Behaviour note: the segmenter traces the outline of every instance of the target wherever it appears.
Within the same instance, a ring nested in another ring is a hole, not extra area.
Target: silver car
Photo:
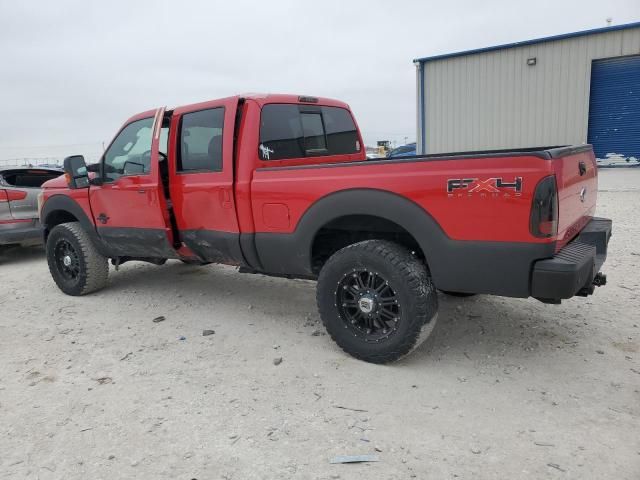
[[[27,245],[37,244],[42,242],[41,230],[38,218],[37,196],[41,190],[41,185],[48,180],[55,178],[63,174],[62,169],[46,167],[0,167],[0,246],[16,244]]]

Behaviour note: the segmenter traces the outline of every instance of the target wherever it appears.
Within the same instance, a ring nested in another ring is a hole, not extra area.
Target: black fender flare
[[[374,189],[350,189],[333,193],[321,198],[316,202],[304,213],[299,222],[296,231],[300,231],[302,235],[300,240],[305,247],[311,264],[311,255],[313,243],[320,229],[332,221],[349,215],[367,215],[381,218],[393,222],[405,230],[415,239],[422,250],[429,264],[431,255],[427,250],[429,239],[435,236],[446,236],[440,226],[428,212],[412,201],[395,193],[384,190]]]
[[[95,246],[102,255],[110,256],[109,248],[101,240],[96,232],[95,225],[82,208],[75,200],[68,196],[63,194],[54,194],[45,201],[40,216],[45,244],[49,233],[52,228],[51,221],[52,216],[57,212],[64,212],[74,216],[89,235]]]
[[[376,216],[393,222],[408,232],[416,241],[422,250],[436,286],[444,290],[474,293],[487,293],[517,297],[529,297],[532,264],[538,259],[553,256],[554,244],[456,240],[449,237],[430,213],[409,199],[390,191],[366,188],[345,190],[329,194],[316,201],[302,216],[294,232],[290,234],[255,233],[255,243],[259,258],[265,272],[313,277],[312,248],[316,234],[326,224],[341,217],[352,215],[365,215]]]
[[[48,198],[45,202],[40,213],[41,223],[45,230],[45,237],[50,229],[50,219],[55,212],[61,211],[66,212],[74,216],[80,223],[85,230],[90,233],[90,232],[95,230],[95,226],[92,221],[88,218],[81,206],[73,199],[64,194],[57,194]]]
[[[353,215],[366,215],[379,217],[397,224],[415,238],[424,253],[429,264],[433,253],[427,248],[431,237],[446,237],[440,226],[426,210],[408,199],[392,192],[384,190],[363,188],[344,190],[326,195],[315,202],[302,216],[293,234],[256,233],[256,244],[262,263],[267,271],[278,269],[278,273],[292,273],[284,271],[293,268],[296,274],[312,275],[312,248],[314,240],[319,230],[332,221],[342,217]],[[282,257],[274,249],[280,242],[289,244],[286,248],[289,259],[294,261],[284,263]],[[291,242],[286,239],[290,236]]]

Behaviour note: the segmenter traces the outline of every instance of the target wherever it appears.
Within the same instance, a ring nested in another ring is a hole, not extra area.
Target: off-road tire
[[[107,285],[109,267],[107,258],[99,253],[88,234],[78,222],[70,222],[54,226],[47,239],[46,246],[46,254],[50,272],[57,285],[66,295],[81,296],[101,289]],[[76,254],[78,273],[73,279],[65,275],[56,256],[62,242],[66,243]]]
[[[317,300],[320,316],[330,337],[347,353],[354,357],[368,362],[381,364],[395,361],[409,354],[428,337],[436,323],[438,305],[437,294],[426,265],[403,246],[384,240],[367,240],[343,248],[330,257],[321,270],[317,286]],[[376,340],[367,339],[366,334],[356,334],[338,306],[339,296],[338,291],[344,278],[357,271],[374,272],[385,280],[393,290],[399,302],[399,316],[390,336]]]

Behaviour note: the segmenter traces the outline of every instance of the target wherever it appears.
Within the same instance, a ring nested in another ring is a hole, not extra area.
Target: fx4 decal
[[[475,193],[486,194],[486,193],[495,194],[505,193],[507,197],[511,192],[516,196],[520,196],[522,189],[522,177],[515,177],[513,181],[509,182],[500,177],[484,179],[473,178],[447,179],[447,191],[450,197],[455,193],[459,195],[464,192],[470,196]]]

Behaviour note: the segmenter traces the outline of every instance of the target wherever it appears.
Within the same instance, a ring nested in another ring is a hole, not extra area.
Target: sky
[[[138,112],[165,105],[171,107],[248,92],[291,93],[337,98],[351,105],[368,146],[379,140],[414,141],[416,128],[415,58],[606,26],[607,17],[616,25],[640,20],[640,0],[434,1],[321,0],[221,1],[188,0],[30,1],[0,0],[0,140],[0,159],[61,157],[77,153],[95,159],[127,118]]]

